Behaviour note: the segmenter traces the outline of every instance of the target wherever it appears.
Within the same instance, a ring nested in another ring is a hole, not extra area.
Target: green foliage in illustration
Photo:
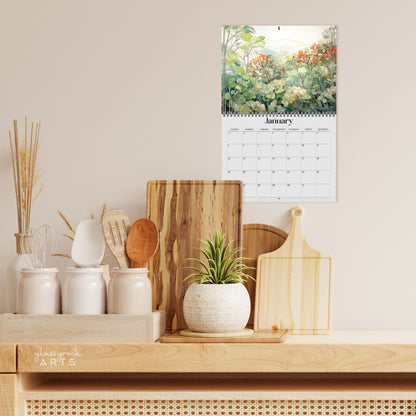
[[[232,25],[223,27],[222,57],[222,114],[259,113],[336,113],[336,76],[337,42],[336,27],[330,27],[323,33],[320,41],[300,50],[296,53],[284,54],[267,49],[267,39],[263,36],[256,36],[255,27]]]

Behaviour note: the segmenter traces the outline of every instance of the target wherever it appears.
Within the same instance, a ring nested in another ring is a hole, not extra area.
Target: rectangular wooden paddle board
[[[286,329],[295,334],[325,334],[330,331],[332,323],[332,287],[333,263],[332,258],[310,247],[306,240],[303,232],[302,223],[303,211],[297,207],[291,210],[292,226],[284,245],[270,253],[259,255],[258,260],[254,325],[254,330],[269,329]]]
[[[152,283],[153,309],[164,309],[166,313],[166,328],[170,330],[185,329],[186,325],[183,316],[182,304],[184,295],[189,283],[183,279],[192,272],[188,269],[183,269],[184,266],[196,265],[186,259],[191,257],[203,259],[196,248],[201,246],[201,239],[213,239],[217,229],[226,236],[226,240],[234,240],[232,247],[240,246],[242,237],[242,183],[238,181],[153,180],[147,183],[147,217],[154,221],[159,231],[160,242],[158,250],[149,263],[149,277]]]

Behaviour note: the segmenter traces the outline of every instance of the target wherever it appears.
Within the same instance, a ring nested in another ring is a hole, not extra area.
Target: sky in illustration
[[[275,51],[285,51],[293,53],[310,46],[314,43],[317,43],[322,37],[323,32],[331,26],[306,25],[288,26],[266,25],[259,25],[257,26],[252,26],[256,31],[255,36],[265,36],[266,43],[265,47]]]

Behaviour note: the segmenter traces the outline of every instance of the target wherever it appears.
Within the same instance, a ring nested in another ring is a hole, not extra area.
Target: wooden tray
[[[0,342],[5,343],[150,343],[155,341],[165,334],[164,311],[153,311],[152,314],[144,316],[107,314],[99,315],[70,315],[66,314],[46,315],[4,314],[0,316]]]
[[[252,335],[244,336],[203,337],[198,337],[184,336],[179,333],[170,334],[163,336],[160,340],[161,343],[281,343],[285,341],[288,331],[284,330],[264,330],[260,331],[255,331]]]
[[[216,229],[225,234],[227,240],[234,240],[233,247],[240,246],[242,238],[241,224],[242,202],[242,183],[238,181],[165,181],[160,180],[147,182],[147,217],[154,221],[160,232],[160,242],[158,250],[148,266],[149,270],[149,277],[152,283],[153,303],[153,309],[164,309],[166,313],[166,328],[170,330],[185,329],[186,325],[183,316],[183,297],[189,284],[183,280],[191,271],[182,268],[193,264],[185,259],[193,257],[200,258],[200,254],[195,248],[201,246],[200,239],[213,239]]]

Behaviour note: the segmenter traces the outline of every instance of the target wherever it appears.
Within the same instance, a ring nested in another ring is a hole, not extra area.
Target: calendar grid
[[[258,115],[254,118],[239,118],[223,116],[223,179],[240,180],[244,183],[244,201],[262,202],[317,201],[328,202],[336,200],[335,178],[336,164],[336,117],[298,117],[291,119],[290,126],[278,127],[264,127],[264,117]]]

